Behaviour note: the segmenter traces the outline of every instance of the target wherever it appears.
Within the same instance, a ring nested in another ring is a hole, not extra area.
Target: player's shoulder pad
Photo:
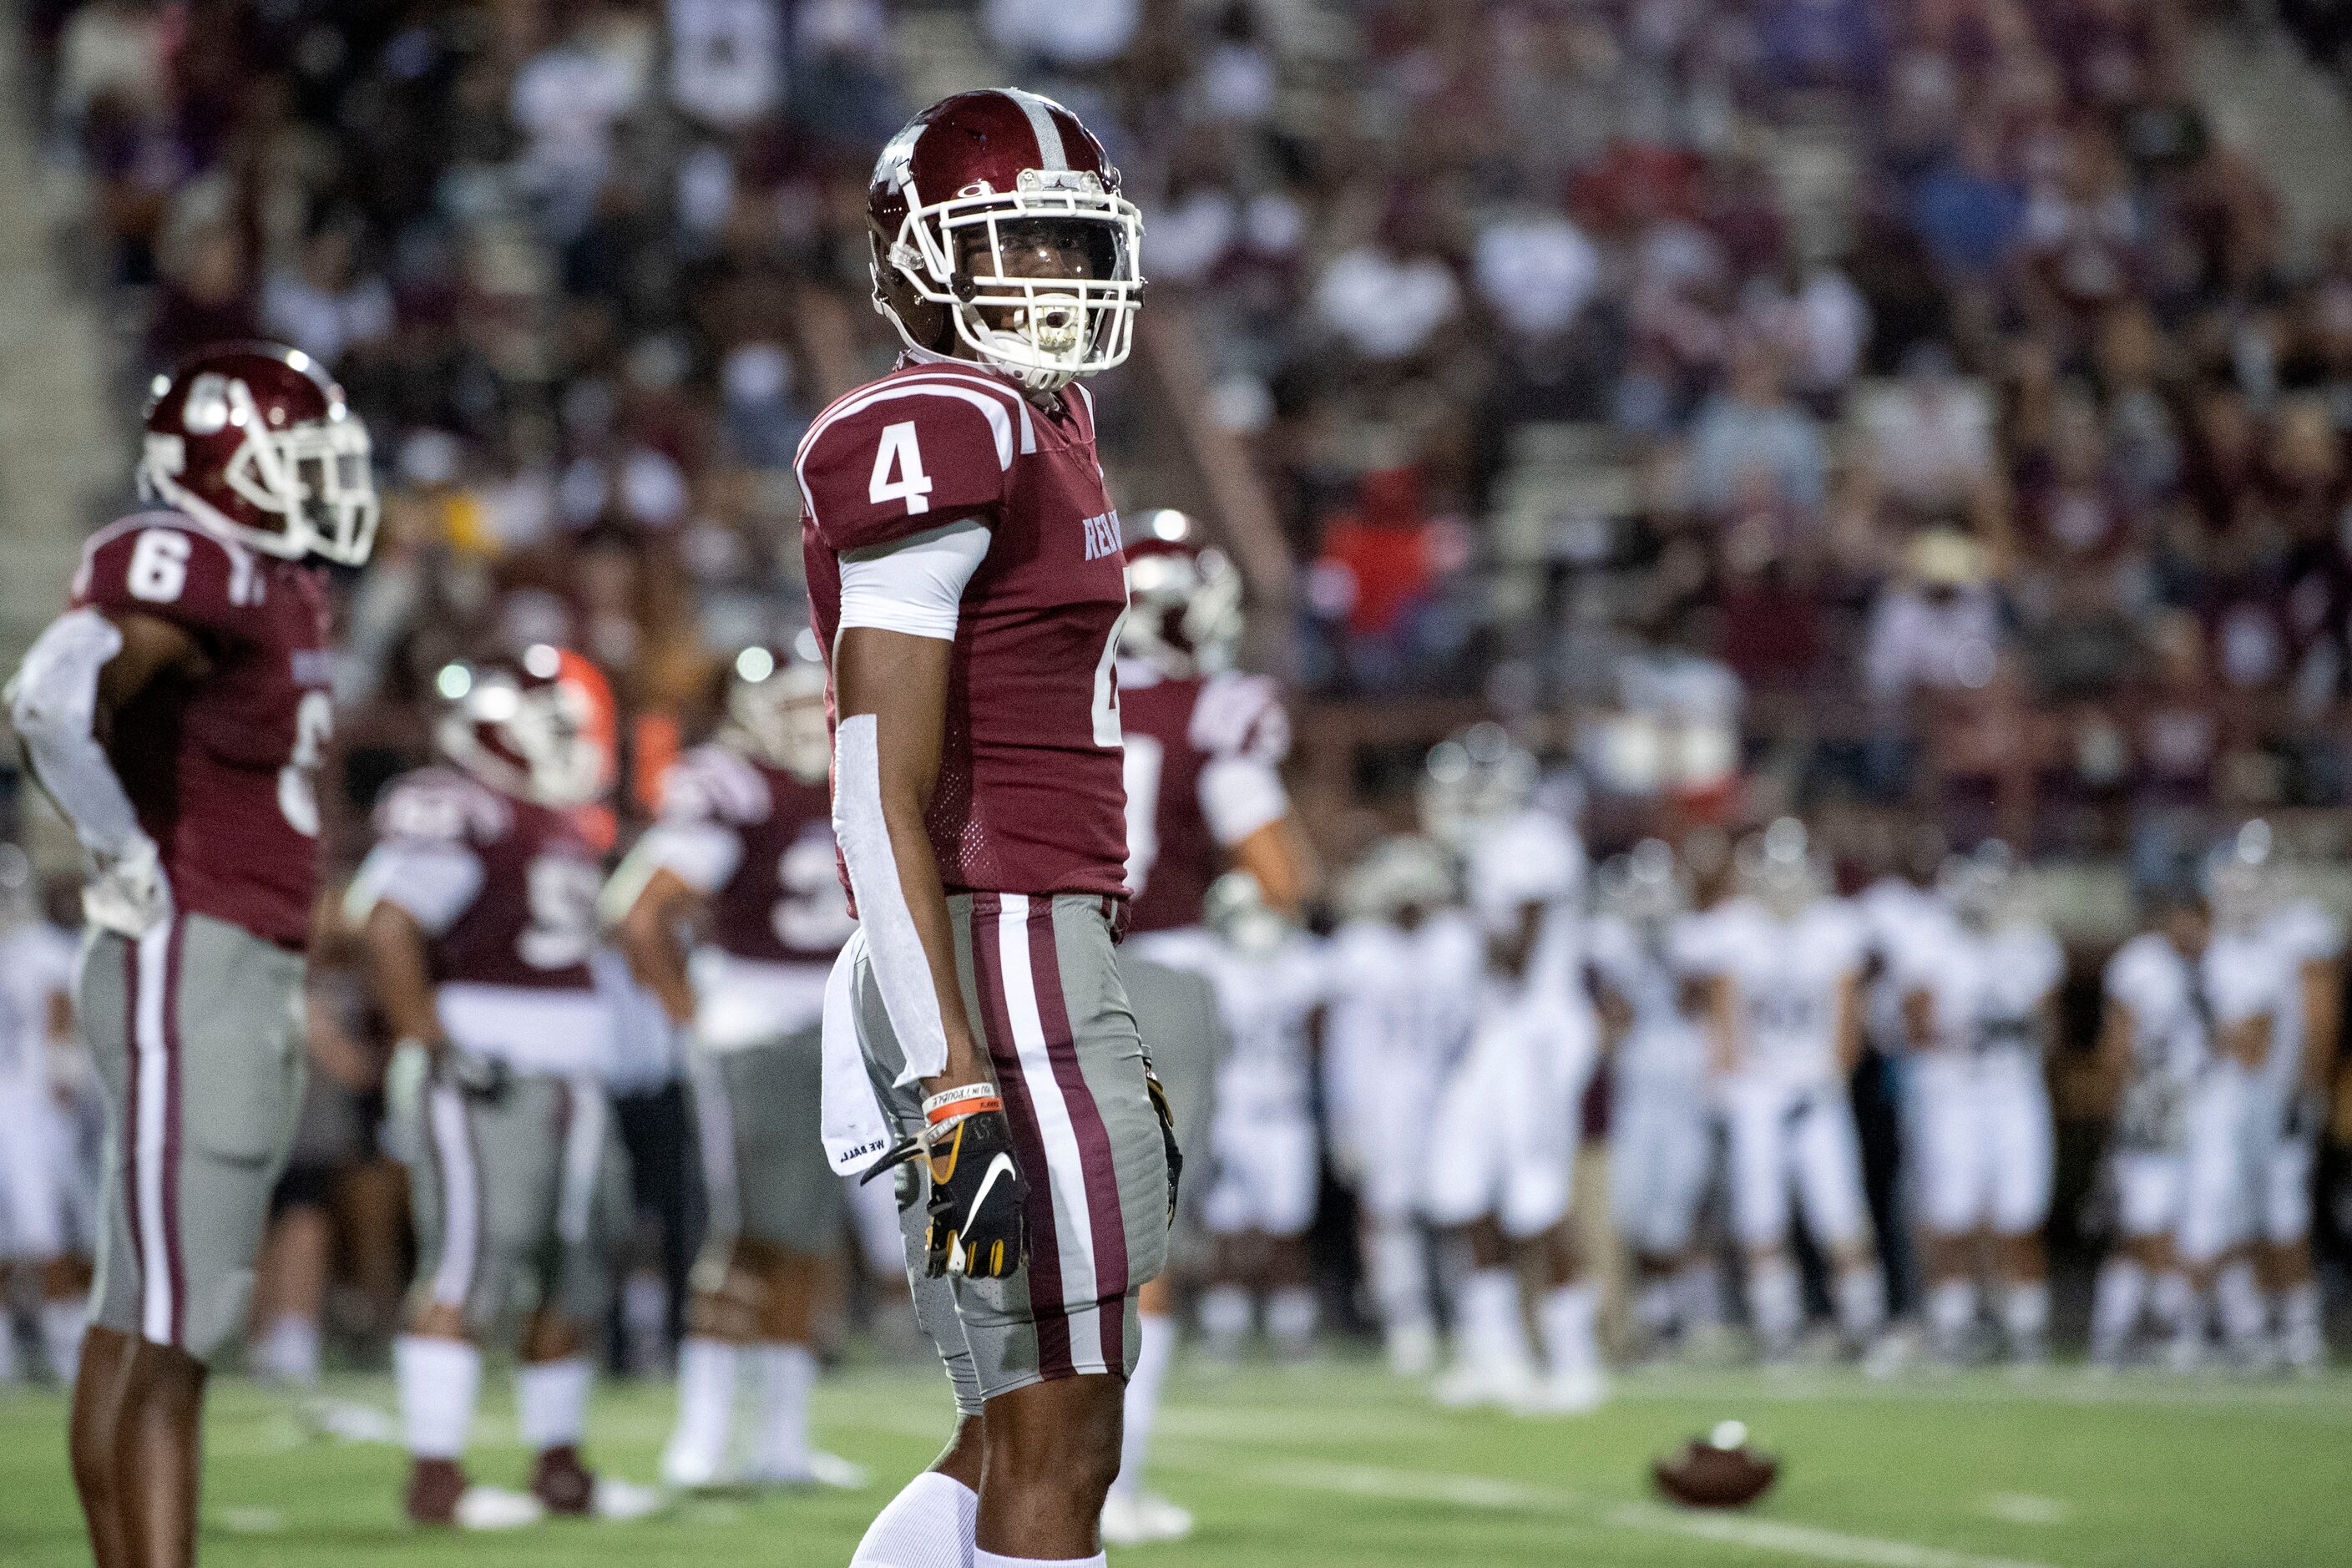
[[[975,367],[933,363],[906,367],[837,399],[809,427],[796,455],[795,468],[807,517],[821,539],[836,552],[887,543],[959,519],[991,513],[999,505],[1015,457],[1036,449],[1033,412],[1015,387]]]
[[[1205,680],[1193,704],[1188,736],[1195,749],[1209,755],[1245,755],[1277,763],[1286,757],[1292,735],[1277,683],[1268,676],[1225,671]]]
[[[263,558],[244,545],[218,535],[177,511],[160,510],[131,514],[98,531],[85,542],[71,586],[75,606],[142,613],[199,631],[233,634],[251,625],[255,612],[265,603],[268,586]]]
[[[453,768],[435,764],[403,775],[387,787],[374,808],[375,826],[380,838],[467,847],[493,842],[510,829],[514,815],[510,804],[499,794]]]
[[[662,775],[659,796],[659,816],[666,821],[746,825],[764,820],[772,808],[772,796],[766,779],[758,766],[732,747],[710,742],[692,748],[678,758]]]

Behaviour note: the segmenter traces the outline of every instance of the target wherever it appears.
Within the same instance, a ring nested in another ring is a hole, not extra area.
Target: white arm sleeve
[[[1214,757],[1202,767],[1198,784],[1199,804],[1213,837],[1221,847],[1231,848],[1261,828],[1286,816],[1289,807],[1279,773],[1272,763],[1258,756],[1240,753]]]
[[[879,779],[877,723],[874,714],[859,714],[840,721],[836,731],[834,827],[849,875],[877,984],[907,1066],[900,1082],[934,1076],[945,1069],[947,1052],[944,1026],[927,958],[904,893],[883,813]]]
[[[10,713],[41,783],[74,825],[79,841],[94,858],[109,861],[142,837],[133,807],[94,732],[99,674],[124,646],[121,629],[95,609],[78,609],[60,616],[41,634],[26,655],[14,686]]]
[[[380,901],[389,902],[409,914],[426,933],[437,936],[449,929],[478,896],[486,876],[480,859],[471,849],[455,842],[416,839],[387,839],[373,847],[355,875],[345,902],[346,915],[356,924]]]
[[[863,626],[944,640],[954,639],[962,593],[986,554],[992,539],[989,530],[976,520],[965,520],[916,534],[888,545],[846,552],[840,558],[839,630]]]

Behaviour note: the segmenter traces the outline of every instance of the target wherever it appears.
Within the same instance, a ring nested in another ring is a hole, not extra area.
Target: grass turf
[[[2274,1568],[2352,1563],[2352,1375],[2285,1385],[2091,1377],[2062,1369],[2022,1386],[1996,1373],[1873,1384],[1847,1373],[1647,1373],[1621,1380],[1619,1399],[1598,1415],[1559,1422],[1441,1413],[1365,1363],[1179,1373],[1172,1386],[1153,1484],[1199,1514],[1192,1542],[1116,1555],[1157,1568],[1548,1563],[1650,1565],[1850,1563],[1893,1568],[2172,1568],[2257,1563]],[[944,1383],[926,1371],[859,1370],[825,1382],[816,1402],[821,1441],[875,1471],[866,1492],[688,1500],[663,1518],[625,1526],[567,1523],[507,1535],[459,1539],[411,1532],[396,1516],[403,1460],[393,1447],[310,1438],[287,1402],[243,1382],[223,1382],[212,1400],[204,1552],[208,1563],[258,1567],[655,1568],[845,1563],[864,1525],[898,1481],[927,1461],[946,1426]],[[0,1394],[0,1563],[25,1568],[86,1563],[63,1453],[63,1404],[54,1394]],[[1738,1515],[1692,1514],[1657,1505],[1646,1489],[1647,1460],[1728,1415],[1748,1422],[1757,1446],[1784,1458],[1782,1484],[1758,1507]],[[620,1385],[599,1394],[591,1458],[622,1474],[648,1479],[671,1412],[667,1387]],[[492,1390],[472,1465],[480,1479],[519,1485],[525,1469],[503,1390]],[[382,1381],[349,1380],[334,1394],[389,1407]]]

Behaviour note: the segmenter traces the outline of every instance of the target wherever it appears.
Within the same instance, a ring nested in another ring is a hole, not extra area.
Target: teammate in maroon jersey
[[[1092,401],[1075,378],[1120,362],[1131,336],[1139,221],[1097,141],[1066,108],[1028,93],[987,91],[954,95],[921,113],[884,149],[868,195],[877,302],[908,348],[897,370],[835,403],[809,428],[797,459],[814,622],[830,659],[836,724],[833,817],[861,925],[835,968],[826,1040],[827,1141],[854,1162],[896,1133],[915,1153],[923,1201],[907,1205],[908,1257],[919,1318],[942,1352],[962,1418],[950,1450],[878,1517],[853,1561],[904,1568],[1101,1560],[1097,1515],[1118,1461],[1121,1390],[1139,1348],[1134,1295],[1164,1261],[1174,1163],[1111,948],[1124,887],[1124,796],[1115,652],[1126,597],[1119,528],[1096,455]],[[860,1099],[872,1136],[837,1133]],[[855,1034],[866,1073],[835,1048]]]
[[[863,1485],[857,1468],[810,1447],[806,1405],[816,1370],[811,1315],[844,1219],[843,1182],[831,1170],[819,1138],[820,1029],[827,973],[855,926],[838,877],[829,811],[825,678],[822,663],[754,645],[736,657],[725,724],[715,740],[687,753],[662,778],[659,819],[640,839],[606,889],[605,906],[635,973],[689,1040],[688,1059],[709,1221],[679,1360],[679,1417],[662,1462],[665,1483],[688,1489],[735,1483]],[[731,1462],[736,1383],[749,1373],[760,1404],[740,1464]],[[699,927],[703,944],[690,955],[683,932]]]
[[[200,1416],[207,1362],[242,1329],[260,1234],[299,1097],[302,1056],[295,1023],[315,885],[319,811],[311,776],[331,728],[326,587],[317,560],[356,566],[367,557],[377,517],[364,428],[319,367],[297,351],[250,342],[204,351],[156,383],[147,415],[140,489],[154,507],[110,525],[87,542],[67,610],[33,645],[13,688],[12,714],[38,780],[73,824],[89,862],[79,1022],[105,1089],[112,1151],[100,1220],[99,1297],[82,1353],[72,1422],[72,1465],[99,1568],[194,1562]]]
[[[591,1380],[588,1345],[606,1306],[605,1229],[614,1217],[603,1194],[609,1117],[602,1080],[613,1023],[591,970],[603,866],[581,816],[611,784],[611,702],[600,675],[578,657],[539,644],[515,663],[468,669],[436,738],[446,761],[394,780],[377,805],[378,841],[354,878],[346,910],[362,927],[376,1002],[401,1039],[390,1076],[414,1170],[419,1265],[407,1333],[395,1345],[396,1381],[412,1464],[404,1508],[415,1523],[493,1529],[531,1523],[548,1512],[628,1517],[649,1510],[649,1493],[586,1471],[579,1454]],[[516,1376],[520,1434],[537,1455],[529,1495],[471,1484],[461,1466],[478,1401],[483,1338],[528,1278],[536,1286]]]
[[[1305,897],[1310,871],[1278,772],[1290,739],[1275,682],[1232,668],[1243,627],[1240,576],[1222,552],[1202,543],[1196,522],[1176,511],[1150,513],[1127,548],[1129,609],[1122,627],[1118,662],[1128,821],[1127,882],[1132,897],[1130,932],[1119,953],[1120,972],[1175,1111],[1179,1143],[1207,1149],[1214,1078],[1224,1049],[1216,994],[1206,976],[1218,945],[1203,925],[1206,891],[1221,874],[1235,867],[1249,872],[1273,909],[1295,918]],[[1126,1397],[1124,1461],[1103,1513],[1104,1538],[1114,1545],[1181,1539],[1192,1531],[1189,1512],[1142,1489],[1142,1468],[1175,1334],[1174,1299],[1167,1281],[1156,1280],[1140,1296],[1142,1350]]]

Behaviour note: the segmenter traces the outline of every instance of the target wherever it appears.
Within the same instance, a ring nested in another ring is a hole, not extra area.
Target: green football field
[[[1166,1422],[1156,1484],[1200,1515],[1193,1542],[1114,1556],[1164,1567],[1316,1565],[1850,1563],[1916,1568],[2097,1564],[2126,1568],[2352,1563],[2352,1376],[2260,1385],[2052,1372],[2023,1387],[1997,1373],[1873,1384],[1852,1373],[1649,1373],[1622,1379],[1618,1401],[1597,1416],[1544,1422],[1434,1412],[1410,1389],[1360,1363],[1215,1373],[1178,1372]],[[866,1492],[691,1500],[660,1519],[626,1525],[565,1523],[506,1536],[436,1539],[409,1531],[395,1512],[402,1458],[392,1447],[317,1438],[280,1399],[241,1382],[218,1387],[209,1435],[205,1561],[260,1568],[455,1563],[493,1568],[664,1568],[845,1563],[863,1524],[899,1479],[925,1463],[944,1430],[945,1386],[922,1371],[858,1371],[826,1383],[818,1400],[821,1440],[875,1471]],[[63,1408],[53,1394],[0,1395],[0,1564],[33,1568],[84,1563],[62,1449]],[[1649,1458],[1728,1415],[1749,1423],[1758,1447],[1782,1456],[1782,1484],[1758,1507],[1736,1515],[1688,1513],[1657,1503],[1645,1483]],[[592,1458],[619,1472],[649,1479],[670,1412],[665,1387],[610,1389],[598,1405]],[[516,1485],[524,1472],[504,1392],[491,1391],[475,1467],[482,1479]],[[385,1384],[360,1379],[337,1384],[336,1395],[389,1407]]]

